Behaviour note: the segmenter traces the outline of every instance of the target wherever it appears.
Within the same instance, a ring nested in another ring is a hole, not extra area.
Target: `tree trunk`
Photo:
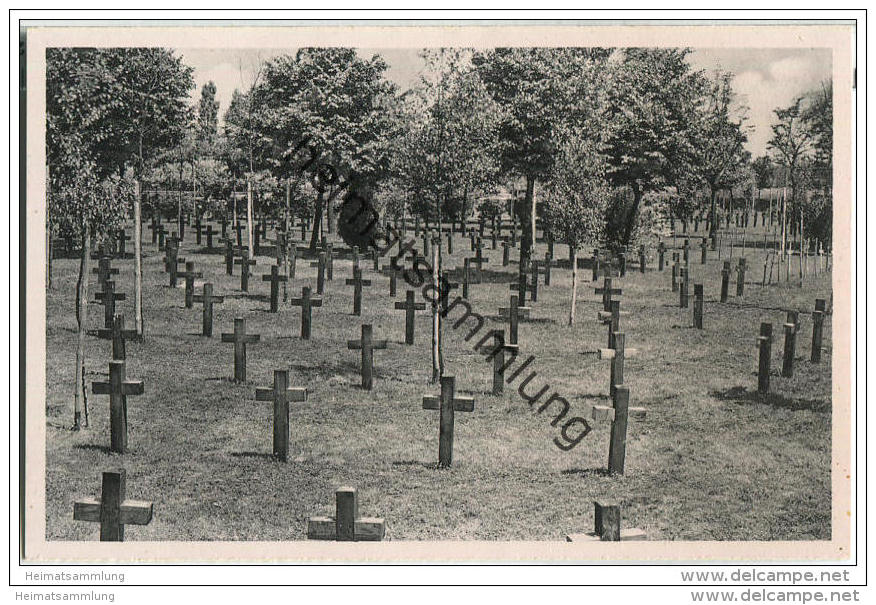
[[[524,271],[531,257],[535,242],[535,207],[534,192],[535,178],[526,176],[526,191],[523,206],[517,208],[521,224],[520,259],[519,271]]]
[[[83,232],[79,271],[77,282],[76,293],[77,343],[74,394],[74,417],[72,430],[77,430],[88,426],[88,418],[87,399],[84,374],[85,370],[85,349],[88,303],[88,260],[91,236],[87,222]]]
[[[289,254],[291,235],[290,208],[291,186],[291,181],[287,179],[286,186],[284,225],[284,248],[282,252],[283,260],[284,276],[287,280],[283,282],[283,300],[285,303],[288,299],[287,283],[290,273],[289,258]]]
[[[313,227],[309,249],[311,253],[315,253],[319,242],[319,235],[323,214],[323,195],[322,191],[319,191],[315,206],[313,223]]]
[[[438,295],[440,283],[439,250],[440,245],[432,245],[432,283],[434,292],[432,306],[432,384],[438,383],[442,374],[440,332],[440,315],[439,311],[440,307],[440,296]]]
[[[181,158],[179,169],[178,196],[178,235],[181,241],[183,238],[184,231],[183,224],[183,212],[182,189],[182,183],[183,163]]]
[[[569,325],[571,326],[575,323],[577,287],[578,274],[577,263],[577,248],[570,245],[571,277],[571,303],[569,315]]]
[[[253,199],[252,182],[248,178],[247,183],[247,246],[250,260],[254,258],[253,243]]]
[[[710,214],[709,237],[712,238],[716,236],[717,231],[716,210],[716,191],[714,185],[709,184],[710,192]]]
[[[631,238],[634,226],[637,219],[639,206],[643,196],[643,192],[637,183],[633,182],[631,186],[633,191],[634,196],[633,203],[628,214],[627,215],[625,223],[624,234],[621,243],[623,247],[629,246],[630,238]]]
[[[140,189],[140,183],[139,178],[135,181],[134,190],[134,232],[133,236],[134,244],[135,270],[135,327],[138,337],[142,338],[144,333],[143,324],[142,293],[142,269],[141,248],[142,232]]]

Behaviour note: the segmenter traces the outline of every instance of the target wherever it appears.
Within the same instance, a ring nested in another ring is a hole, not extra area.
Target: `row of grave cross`
[[[127,479],[125,469],[102,472],[100,498],[89,498],[75,501],[73,507],[73,520],[99,523],[99,540],[109,542],[124,542],[125,527],[131,525],[144,526],[152,523],[154,503],[150,501],[127,499]],[[345,486],[335,490],[335,516],[310,516],[306,523],[306,539],[329,541],[383,541],[386,536],[386,521],[382,518],[361,516],[359,512],[358,489]],[[594,501],[594,530],[589,533],[574,533],[567,535],[566,541],[573,542],[646,540],[646,533],[639,528],[621,528],[621,510],[619,504]]]

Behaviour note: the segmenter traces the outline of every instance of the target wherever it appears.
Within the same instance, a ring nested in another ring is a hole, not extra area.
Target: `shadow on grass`
[[[771,393],[761,394],[756,391],[749,391],[747,387],[737,386],[721,391],[710,391],[709,395],[720,401],[732,401],[738,403],[759,403],[794,411],[807,410],[817,412],[830,412],[832,402],[821,399],[790,398],[778,393]]]
[[[72,446],[75,449],[96,451],[105,454],[114,454],[109,446],[93,444],[76,444]]]
[[[242,299],[251,300],[259,302],[270,302],[270,298],[268,295],[260,294],[238,293],[240,294],[227,294],[223,296],[227,299]]]
[[[590,476],[601,477],[607,477],[611,476],[607,468],[590,468],[586,469],[576,468],[561,470],[561,475],[576,475],[586,477]]]
[[[243,452],[230,452],[230,456],[238,458],[250,458],[265,459],[273,461],[278,459],[271,453],[261,452],[245,451]]]
[[[403,460],[399,461],[395,461],[391,462],[391,466],[419,466],[431,470],[436,467],[435,463],[429,463],[417,460]]]

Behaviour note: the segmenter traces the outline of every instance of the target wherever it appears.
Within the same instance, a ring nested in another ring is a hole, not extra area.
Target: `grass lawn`
[[[76,341],[74,306],[77,260],[57,259],[54,265],[54,288],[48,291],[46,537],[51,540],[97,540],[98,524],[72,521],[73,500],[99,495],[101,471],[126,467],[129,498],[153,500],[155,513],[151,525],[127,528],[126,540],[304,540],[307,516],[334,514],[334,488],[344,485],[358,486],[361,515],[385,517],[389,540],[562,540],[566,534],[592,530],[592,499],[615,500],[622,505],[623,526],[644,528],[651,540],[825,540],[831,537],[831,317],[826,315],[823,362],[810,364],[811,312],[816,298],[830,297],[830,275],[809,276],[802,289],[792,283],[760,287],[763,257],[754,247],[745,252],[750,269],[744,297],[736,298],[733,273],[728,304],[718,304],[721,262],[715,253],[701,266],[696,239],[691,249],[691,283],[705,283],[705,330],[692,329],[692,308],[680,309],[670,286],[670,269],[658,273],[654,249],[644,276],[631,261],[626,278],[613,280],[623,289],[621,329],[638,355],[626,360],[625,377],[633,405],[647,408],[647,418],[629,420],[625,476],[606,476],[609,423],[590,421],[593,430],[570,452],[553,444],[559,433],[547,412],[538,415],[517,392],[520,378],[500,397],[490,396],[492,366],[463,339],[468,330],[451,328],[460,310],[450,313],[445,344],[446,373],[457,377],[457,393],[475,396],[474,413],[456,413],[453,469],[437,470],[438,411],[422,410],[422,395],[439,393],[430,380],[430,312],[417,312],[415,346],[404,346],[404,314],[391,304],[405,299],[402,280],[396,300],[389,297],[388,277],[372,273],[370,261],[362,261],[364,276],[374,282],[365,292],[361,319],[353,315],[350,259],[337,260],[321,307],[313,310],[313,340],[299,340],[300,308],[281,303],[278,314],[268,313],[268,283],[261,280],[273,260],[260,255],[248,295],[240,291],[239,266],[227,277],[222,255],[198,249],[188,231],[180,254],[193,261],[209,282],[226,301],[214,308],[214,337],[200,337],[201,305],[185,310],[183,284],[171,290],[159,254],[144,228],[144,302],[147,340],[127,345],[127,377],[145,382],[145,395],[128,398],[129,454],[110,454],[108,396],[89,394],[89,429],[71,433]],[[567,326],[570,277],[568,269],[553,269],[552,286],[541,286],[531,322],[520,324],[520,361],[533,354],[531,394],[545,384],[571,402],[570,416],[590,417],[590,406],[608,404],[609,362],[598,360],[594,350],[606,346],[606,328],[595,320],[602,303],[582,269],[577,325]],[[309,388],[308,401],[290,404],[291,452],[286,464],[271,459],[271,403],[255,401],[255,388],[271,386],[273,369],[291,369],[290,384]],[[488,317],[487,327],[501,327],[497,307],[507,306],[516,264],[501,268],[501,248],[489,251],[484,283],[471,286],[472,309]],[[375,338],[389,340],[388,350],[376,351],[374,391],[360,389],[359,352],[346,349],[348,339],[358,339],[362,322],[373,323]],[[247,384],[232,383],[233,346],[219,341],[238,315],[247,319],[247,329],[262,339],[248,348]],[[762,320],[774,323],[771,396],[758,398],[756,337]],[[782,325],[788,308],[802,311],[794,378],[781,378]],[[111,343],[88,337],[86,382],[106,380]],[[115,261],[117,290],[128,294],[118,308],[133,327],[133,260]],[[299,296],[303,285],[316,286],[316,270],[301,259],[288,295]],[[467,239],[456,237],[451,267],[471,255]],[[91,304],[89,327],[102,327],[103,307]],[[556,245],[556,258],[566,259],[566,246]]]

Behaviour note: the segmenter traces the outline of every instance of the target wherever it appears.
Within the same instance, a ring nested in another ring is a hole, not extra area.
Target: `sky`
[[[695,68],[711,71],[717,68],[735,73],[734,87],[742,103],[746,105],[751,130],[747,147],[754,157],[765,154],[776,107],[788,106],[796,96],[815,89],[832,75],[832,59],[830,49],[773,48],[718,49],[697,48],[688,59]],[[193,93],[193,98],[199,98],[201,87],[211,80],[216,84],[220,118],[224,115],[235,88],[245,89],[249,87],[261,61],[283,54],[294,54],[296,48],[283,49],[186,49],[177,51],[186,64],[194,68],[194,77],[197,87]],[[404,89],[415,83],[423,63],[418,54],[420,49],[371,49],[361,48],[356,51],[365,58],[379,53],[389,65],[385,76]]]

